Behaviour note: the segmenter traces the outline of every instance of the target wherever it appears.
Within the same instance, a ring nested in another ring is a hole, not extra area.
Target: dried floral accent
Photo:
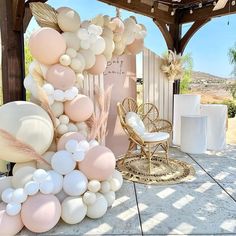
[[[107,135],[107,123],[109,112],[111,97],[112,85],[105,90],[101,89],[100,90],[97,86],[94,90],[95,106],[95,111],[94,113],[86,123],[90,129],[89,139],[97,139],[97,140],[100,144],[104,144],[106,135]]]
[[[172,81],[176,80],[181,79],[184,71],[183,68],[183,64],[182,57],[180,54],[176,54],[176,53],[170,50],[168,52],[162,59],[161,71],[167,76],[168,80]]]
[[[57,15],[57,11],[52,7],[49,5],[45,3],[39,2],[31,2],[33,3],[29,3],[31,11],[37,22],[41,27],[49,27],[54,29],[58,31],[59,32],[61,32],[61,30],[58,25]]]

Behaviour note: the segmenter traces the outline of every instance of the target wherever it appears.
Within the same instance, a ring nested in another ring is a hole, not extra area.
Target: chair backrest
[[[137,103],[133,98],[129,97],[125,98],[122,102],[122,105],[126,113],[129,112],[133,112],[137,113],[138,109],[138,107]]]

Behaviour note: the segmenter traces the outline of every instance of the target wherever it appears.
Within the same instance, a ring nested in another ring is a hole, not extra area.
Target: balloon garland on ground
[[[63,7],[56,10],[46,4],[40,3],[31,3],[30,6],[33,14],[41,27],[30,36],[29,43],[30,51],[35,60],[30,66],[29,73],[24,81],[24,87],[31,92],[31,100],[39,105],[29,102],[18,101],[3,105],[0,109],[1,122],[0,127],[0,159],[16,163],[13,169],[13,176],[0,179],[0,231],[0,235],[13,235],[18,233],[24,226],[35,233],[47,232],[55,226],[61,217],[67,224],[76,224],[80,222],[87,216],[93,219],[102,217],[115,200],[115,192],[121,188],[123,181],[121,173],[115,170],[116,160],[114,154],[106,147],[99,144],[95,137],[91,138],[90,131],[87,121],[93,116],[95,107],[92,100],[82,93],[83,78],[86,73],[97,75],[103,73],[109,60],[114,56],[125,54],[138,54],[143,48],[143,41],[147,31],[144,26],[137,23],[135,17],[130,17],[123,21],[118,16],[112,19],[107,16],[99,15],[89,21],[81,22],[79,14],[71,8]]]

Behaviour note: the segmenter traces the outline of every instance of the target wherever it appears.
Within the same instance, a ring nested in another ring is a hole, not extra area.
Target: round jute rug
[[[152,170],[149,174],[149,163],[147,158],[141,157],[137,154],[136,156],[130,157],[124,160],[123,157],[117,160],[117,168],[122,174],[125,179],[136,182],[146,184],[155,184],[159,185],[168,184],[174,184],[189,180],[195,175],[195,170],[191,165],[186,163],[186,162],[174,159],[169,159],[168,165],[163,158],[153,157],[152,160]]]

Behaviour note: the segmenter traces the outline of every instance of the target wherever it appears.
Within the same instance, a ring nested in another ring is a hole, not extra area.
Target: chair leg
[[[151,151],[151,144],[148,144],[148,157],[149,161],[148,159],[149,163],[149,174],[151,174],[152,165],[151,164],[151,160],[152,156]]]
[[[168,158],[169,144],[167,140],[165,143],[165,152],[166,162],[168,166],[169,164],[169,156]]]
[[[134,146],[132,141],[130,140],[129,146],[127,151],[123,159],[122,163],[123,165],[127,157],[129,157],[129,155],[133,147]]]

